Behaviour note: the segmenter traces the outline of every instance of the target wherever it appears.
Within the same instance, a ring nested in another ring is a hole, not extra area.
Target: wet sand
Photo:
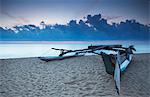
[[[117,97],[115,96],[122,97],[150,97],[150,60],[150,54],[137,54],[136,56],[135,54],[131,63],[128,67],[126,71],[122,74],[121,83],[121,92],[120,96],[117,95],[113,79],[113,77],[105,72],[105,69],[101,56],[91,56],[79,57],[58,61],[44,62],[37,58],[30,58],[10,59],[6,59],[0,60],[0,97]]]

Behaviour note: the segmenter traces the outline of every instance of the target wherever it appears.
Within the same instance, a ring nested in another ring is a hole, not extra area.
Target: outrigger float
[[[47,62],[49,61],[58,60],[62,60],[68,58],[83,56],[85,56],[85,54],[90,53],[98,55],[101,55],[103,59],[106,71],[108,74],[113,75],[115,83],[116,89],[118,94],[120,94],[120,81],[121,73],[124,72],[131,61],[133,55],[133,51],[136,51],[133,45],[132,45],[128,47],[124,47],[121,45],[90,45],[92,46],[87,46],[89,47],[85,49],[73,50],[61,49],[51,48],[54,50],[60,51],[60,54],[56,57],[38,57],[42,60]]]

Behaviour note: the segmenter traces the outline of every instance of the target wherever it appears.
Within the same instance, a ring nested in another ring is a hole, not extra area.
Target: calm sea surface
[[[137,41],[65,41],[57,42],[59,41],[45,42],[46,41],[40,42],[35,42],[29,41],[31,42],[24,41],[20,42],[16,41],[18,42],[12,41],[14,42],[8,41],[4,41],[6,42],[1,41],[0,44],[0,59],[15,58],[35,57],[44,56],[57,56],[59,53],[59,51],[52,50],[51,48],[58,48],[69,49],[73,50],[74,49],[79,49],[88,48],[86,47],[92,44],[93,45],[101,45],[118,44],[122,44],[123,46],[128,47],[130,45],[134,45],[137,50],[136,54],[137,53],[150,53],[150,47],[149,42]]]

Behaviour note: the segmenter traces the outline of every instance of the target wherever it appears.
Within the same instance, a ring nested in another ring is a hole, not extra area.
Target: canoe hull
[[[105,67],[107,73],[113,75],[115,70],[115,66],[116,68],[115,64],[119,64],[119,68],[121,72],[124,72],[129,64],[130,64],[131,60],[133,55],[131,54],[129,55],[129,59],[125,58],[125,60],[123,60],[123,61],[119,63],[118,61],[119,59],[118,60],[117,56],[104,53],[102,53],[102,56]]]

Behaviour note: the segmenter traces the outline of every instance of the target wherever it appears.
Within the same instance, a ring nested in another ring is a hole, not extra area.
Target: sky
[[[93,15],[98,14],[102,14],[102,17],[107,18],[109,23],[115,22],[119,23],[120,21],[124,21],[127,19],[135,19],[139,22],[143,24],[149,24],[149,14],[147,13],[150,13],[149,8],[149,4],[150,4],[149,0],[0,0],[0,26],[3,27],[11,27],[17,25],[21,25],[30,24],[39,25],[41,21],[43,21],[47,24],[57,24],[55,23],[62,24],[66,24],[71,20],[79,20],[84,18],[82,17],[86,17],[89,14]]]

